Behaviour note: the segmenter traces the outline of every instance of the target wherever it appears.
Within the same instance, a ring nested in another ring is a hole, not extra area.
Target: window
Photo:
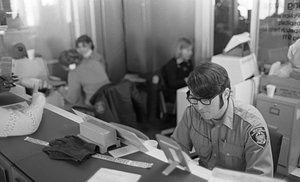
[[[238,34],[245,32],[250,32],[250,21],[252,5],[252,0],[215,0],[215,14],[214,37],[214,55],[222,53],[223,50],[232,36]]]
[[[300,1],[288,0],[260,0],[259,20],[260,22],[259,32],[258,55],[257,54],[259,64],[261,69],[262,69],[268,65],[270,66],[273,63],[278,61],[283,62],[288,62],[287,54],[289,46],[295,42],[296,40],[300,38]]]

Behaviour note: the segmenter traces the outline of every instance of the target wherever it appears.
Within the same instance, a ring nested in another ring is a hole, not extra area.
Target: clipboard
[[[160,134],[156,134],[156,138],[158,142],[161,149],[162,149],[166,156],[168,160],[170,165],[162,172],[165,176],[169,175],[178,165],[186,171],[191,172],[188,166],[188,162],[185,158],[181,149],[181,148],[178,143],[170,138]]]

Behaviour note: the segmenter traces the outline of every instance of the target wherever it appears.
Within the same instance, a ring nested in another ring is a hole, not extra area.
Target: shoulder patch
[[[94,108],[98,114],[103,114],[105,111],[105,104],[103,100],[101,100],[97,102],[94,106]]]
[[[255,143],[261,147],[265,147],[265,146],[267,142],[267,136],[266,131],[264,127],[259,127],[252,129],[249,133],[249,134],[251,138],[254,142]]]

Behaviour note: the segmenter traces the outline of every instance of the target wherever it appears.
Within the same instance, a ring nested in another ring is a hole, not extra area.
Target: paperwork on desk
[[[104,168],[102,168],[96,172],[87,182],[136,182],[140,179],[141,175],[115,170]]]
[[[135,146],[129,145],[127,146],[126,146],[113,150],[109,151],[110,154],[115,158],[117,158],[125,156],[139,151]]]
[[[285,182],[285,180],[279,179],[263,176],[247,173],[243,172],[228,170],[229,169],[214,168],[212,171],[212,173],[210,179],[209,178],[208,182],[254,182],[252,181],[259,182]]]

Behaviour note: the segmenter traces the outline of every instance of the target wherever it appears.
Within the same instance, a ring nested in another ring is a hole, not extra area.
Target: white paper
[[[88,181],[89,182],[136,182],[140,179],[141,175],[115,170],[104,168],[102,168],[96,172]]]
[[[232,37],[229,42],[226,46],[224,50],[226,52],[227,52],[239,45],[243,43],[251,41],[250,40],[250,34],[248,32],[244,32],[244,33],[239,34],[232,36]]]
[[[125,156],[136,152],[139,151],[135,146],[129,145],[128,146],[124,146],[124,147],[109,151],[110,154],[115,158],[117,158]]]
[[[237,171],[232,171],[232,170],[217,168],[217,167],[212,170],[212,174],[208,182],[256,182],[285,182],[285,180],[281,179],[279,179],[263,176],[253,174]]]

